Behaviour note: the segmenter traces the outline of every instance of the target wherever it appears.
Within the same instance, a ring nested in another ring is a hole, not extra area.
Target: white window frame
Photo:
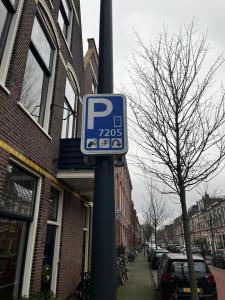
[[[54,248],[53,265],[52,270],[51,285],[51,289],[54,295],[56,295],[57,287],[58,268],[59,262],[60,247],[61,233],[62,222],[63,206],[64,191],[62,190],[58,187],[54,185],[51,186],[56,189],[59,193],[59,198],[57,216],[57,222],[48,220],[47,223],[47,224],[56,226],[56,231]]]
[[[84,266],[84,272],[88,272],[89,258],[89,245],[90,233],[89,229],[90,223],[90,213],[91,209],[90,206],[89,206],[85,204],[86,205],[84,205],[87,210],[86,221],[85,227],[82,230],[86,232],[85,237],[85,249]]]
[[[0,86],[8,93],[6,94],[10,94],[10,92],[6,87],[5,85],[9,67],[13,49],[14,44],[18,27],[19,22],[21,15],[22,9],[24,2],[24,0],[19,0],[15,14],[13,14],[9,30],[7,37],[7,39],[1,62],[0,69]]]
[[[25,252],[24,272],[22,286],[22,296],[29,297],[30,284],[31,278],[32,266],[33,258],[35,243],[36,235],[38,220],[40,201],[41,195],[42,181],[42,177],[31,169],[15,159],[11,158],[10,158],[9,162],[12,162],[21,167],[28,172],[36,177],[38,181],[37,182],[36,198],[35,200],[34,215],[33,220],[30,224],[27,242],[26,253]]]

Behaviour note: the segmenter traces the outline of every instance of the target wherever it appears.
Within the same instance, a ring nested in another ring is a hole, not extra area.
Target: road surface
[[[225,269],[222,269],[218,267],[214,267],[211,265],[209,265],[209,267],[215,278],[217,287],[218,299],[219,300],[225,300]]]

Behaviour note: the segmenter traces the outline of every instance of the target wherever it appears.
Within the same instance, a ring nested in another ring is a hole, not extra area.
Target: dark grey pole
[[[94,196],[93,219],[92,253],[91,276],[92,280],[91,291],[91,300],[116,300],[115,267],[115,208],[114,185],[114,161],[113,156],[98,156],[95,161],[95,173]],[[99,54],[98,92],[100,94],[109,93],[113,93],[113,53],[112,30],[112,0],[101,0],[100,21]]]

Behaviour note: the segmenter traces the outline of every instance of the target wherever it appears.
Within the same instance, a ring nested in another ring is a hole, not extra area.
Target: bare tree
[[[143,214],[145,219],[145,223],[152,227],[154,232],[156,248],[157,248],[158,244],[157,231],[159,228],[159,226],[163,224],[168,218],[172,216],[172,215],[168,207],[163,199],[164,198],[158,196],[155,189],[152,184],[147,186],[147,199],[145,200],[146,206],[146,208]]]
[[[152,227],[151,223],[149,223],[147,219],[146,219],[143,225],[142,226],[143,233],[144,237],[144,241],[145,241],[149,242],[151,239],[153,231],[153,227]]]
[[[134,139],[138,144],[140,152],[135,155],[136,162],[144,171],[157,177],[169,188],[168,192],[176,193],[179,197],[181,205],[185,240],[191,285],[192,299],[199,299],[198,295],[191,248],[189,221],[186,204],[186,192],[195,187],[201,182],[215,175],[221,163],[225,157],[225,132],[224,128],[225,118],[225,109],[224,92],[221,87],[216,93],[209,97],[209,89],[212,84],[215,73],[225,61],[222,56],[218,57],[212,65],[204,67],[209,47],[206,41],[206,34],[198,35],[196,28],[196,23],[194,19],[190,24],[183,26],[177,35],[170,36],[165,28],[158,41],[147,46],[138,37],[140,52],[134,55],[130,70],[133,86],[135,90],[134,94],[127,92],[131,107],[135,117],[132,125],[137,133]]]

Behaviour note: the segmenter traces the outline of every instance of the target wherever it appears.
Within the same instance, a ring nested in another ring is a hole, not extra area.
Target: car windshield
[[[166,252],[156,252],[156,257],[160,257]]]
[[[173,261],[171,265],[171,271],[175,273],[188,273],[188,262],[186,261]],[[194,268],[195,272],[204,273],[206,273],[206,263],[203,261],[194,261]]]

